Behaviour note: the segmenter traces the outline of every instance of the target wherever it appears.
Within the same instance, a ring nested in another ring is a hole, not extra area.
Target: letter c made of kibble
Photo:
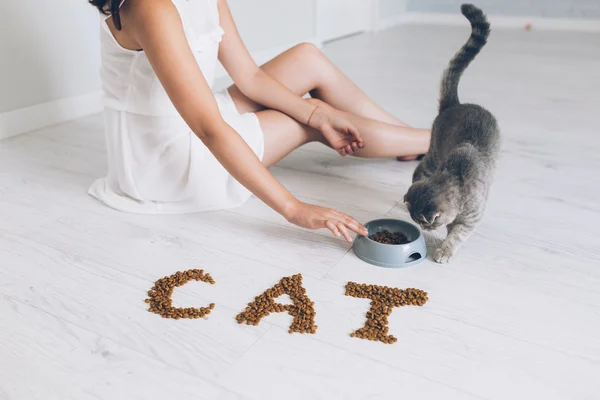
[[[149,311],[160,315],[164,318],[170,318],[174,319],[187,318],[193,319],[202,318],[210,313],[215,306],[212,302],[208,307],[196,308],[181,308],[173,307],[172,302],[172,295],[175,287],[180,287],[192,280],[206,282],[211,284],[215,284],[214,279],[207,273],[202,270],[194,269],[176,273],[170,276],[159,279],[148,293],[149,298],[144,301],[149,304]]]

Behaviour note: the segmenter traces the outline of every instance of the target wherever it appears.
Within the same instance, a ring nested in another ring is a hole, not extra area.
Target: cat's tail
[[[458,84],[463,72],[480,51],[487,42],[490,31],[490,26],[484,13],[478,8],[471,4],[463,4],[461,7],[462,14],[468,19],[471,24],[472,32],[467,42],[453,58],[444,72],[441,84],[440,94],[439,111],[441,112],[448,108],[460,103],[458,97]]]

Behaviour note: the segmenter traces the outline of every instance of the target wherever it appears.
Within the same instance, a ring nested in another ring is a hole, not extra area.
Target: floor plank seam
[[[578,299],[570,297],[566,298],[563,296],[559,296],[552,292],[541,291],[529,284],[526,289],[533,292],[565,301],[566,300],[571,302],[574,304],[581,305],[592,308],[600,312],[600,305],[579,301]],[[466,270],[458,269],[453,269],[452,271],[457,273],[462,274],[491,282],[502,284],[506,282],[503,281],[492,277],[484,276],[477,274],[471,273]],[[598,292],[594,292],[594,294],[600,295]]]
[[[600,359],[592,359],[584,356],[563,351],[543,344],[532,342],[531,341],[513,336],[487,328],[481,325],[473,324],[448,316],[434,312],[430,311],[425,308],[423,311],[430,314],[438,317],[456,322],[460,324],[475,328],[513,340],[556,353],[566,356],[580,359],[591,363],[596,365],[600,365]]]
[[[330,272],[341,262],[342,262],[345,257],[352,251],[352,247],[350,247],[346,252],[330,269],[323,275],[318,279],[326,279]]]
[[[410,375],[444,386],[476,398],[482,400],[491,400],[490,398],[484,397],[478,395],[464,390],[443,382],[437,380],[427,376],[416,373],[412,370],[388,363],[382,360],[364,354],[338,345],[334,343],[321,340],[317,335],[313,337],[309,337],[310,340],[314,340],[324,345],[332,347],[355,355],[369,360],[395,370],[401,371]],[[285,331],[284,328],[277,326],[273,326],[273,328]],[[373,343],[373,345],[383,345],[380,343]]]
[[[92,259],[89,257],[79,254],[75,255],[83,260],[91,263],[100,265],[109,269],[136,279],[140,279],[149,284],[155,283],[154,282],[153,278],[149,276],[144,276],[136,274],[129,272],[131,265],[114,262],[115,265],[123,266],[123,269],[118,269]],[[52,250],[68,257],[70,255],[66,251],[50,246],[35,239],[29,238],[22,236],[22,234],[5,231],[0,228],[0,231],[6,232],[10,235],[15,236],[22,240],[24,242],[30,241],[38,245]],[[157,279],[161,277],[156,277]]]
[[[289,269],[286,267],[281,267],[280,265],[267,262],[263,259],[257,259],[253,261],[259,261],[263,264],[286,272],[287,273],[295,273],[298,271],[294,269]],[[303,273],[316,279],[321,278],[321,276],[309,272]],[[264,222],[265,221],[257,217],[247,217],[257,220]],[[219,250],[224,251],[228,251],[228,249],[218,248]],[[314,233],[306,232],[309,234],[318,235]],[[187,229],[183,228],[179,231],[184,231]],[[231,211],[224,211],[227,212],[234,213]],[[271,225],[279,226],[275,224]],[[198,246],[203,246],[202,244]],[[188,230],[189,232],[193,232]],[[250,259],[252,258],[247,258]]]
[[[45,314],[62,322],[62,323],[74,326],[84,331],[92,334],[119,345],[126,349],[142,356],[153,360],[164,365],[201,381],[215,384],[225,390],[231,391],[231,389],[222,386],[214,379],[204,377],[181,368],[165,361],[157,358],[154,356],[141,351],[112,338],[90,329],[77,323],[72,322],[36,306],[0,292],[0,295],[24,306],[32,308],[41,313]]]
[[[249,346],[247,350],[244,351],[238,359],[226,368],[223,372],[219,374],[219,376],[216,381],[220,385],[221,385],[220,381],[231,371],[231,369],[245,357],[265,335],[269,330],[276,326],[270,323],[266,323],[268,326],[254,342]]]

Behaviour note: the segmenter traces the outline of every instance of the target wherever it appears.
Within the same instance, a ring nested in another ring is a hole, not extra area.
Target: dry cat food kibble
[[[350,334],[351,337],[379,341],[389,344],[395,343],[398,339],[388,333],[388,316],[391,315],[393,308],[403,306],[410,305],[423,306],[429,298],[425,291],[418,289],[410,288],[402,290],[385,286],[372,285],[350,282],[346,284],[346,296],[350,296],[360,298],[368,298],[372,300],[370,310],[366,313],[367,318],[364,327]]]
[[[273,312],[287,312],[294,317],[288,332],[309,333],[315,334],[318,327],[314,324],[315,318],[314,303],[306,296],[306,291],[302,285],[302,275],[298,274],[290,277],[284,277],[274,286],[255,298],[253,302],[249,303],[244,311],[237,315],[236,319],[240,324],[245,322],[248,325],[258,325],[261,319]],[[285,305],[274,302],[276,298],[283,294],[287,294],[294,303]]]
[[[398,232],[392,233],[387,230],[383,230],[372,235],[368,238],[374,241],[384,244],[390,244],[394,245],[410,243],[408,239],[403,233]]]
[[[183,318],[197,319],[208,315],[215,306],[212,302],[209,307],[195,308],[177,308],[172,306],[172,295],[175,287],[180,287],[192,280],[207,282],[211,284],[215,284],[214,279],[202,270],[194,269],[182,272],[178,272],[170,276],[159,279],[148,293],[149,298],[144,301],[150,305],[149,311],[160,315],[164,318],[178,319]]]
[[[289,329],[288,333],[316,333],[314,302],[311,301],[302,285],[302,274],[297,274],[290,277],[284,277],[276,284],[258,296],[240,313],[236,317],[237,323],[257,326],[262,318],[273,313],[287,312],[293,317],[293,321]],[[391,344],[396,342],[397,338],[388,334],[388,318],[394,307],[410,305],[422,306],[428,301],[428,295],[424,290],[410,288],[402,290],[385,286],[372,285],[350,282],[345,285],[345,295],[360,298],[367,298],[371,299],[370,309],[366,314],[367,319],[363,327],[350,334],[350,336]],[[197,319],[208,315],[215,306],[212,302],[208,307],[196,308],[177,308],[172,305],[172,295],[175,287],[180,287],[193,280],[215,284],[214,279],[202,270],[192,269],[159,279],[148,293],[149,298],[144,301],[150,305],[149,311],[160,315],[164,318],[178,319],[183,318]],[[280,296],[287,293],[293,304],[281,304],[274,301]]]

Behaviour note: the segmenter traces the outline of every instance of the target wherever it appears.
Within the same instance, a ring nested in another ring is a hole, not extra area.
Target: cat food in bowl
[[[402,232],[396,232],[392,233],[387,230],[384,230],[369,236],[369,239],[379,243],[385,244],[398,245],[410,243],[408,239]]]
[[[353,249],[356,255],[365,262],[382,267],[397,268],[411,266],[417,264],[426,258],[427,252],[425,241],[423,236],[418,227],[411,223],[406,221],[395,219],[379,219],[367,223],[365,226],[368,230],[368,236],[358,236],[354,242]]]

